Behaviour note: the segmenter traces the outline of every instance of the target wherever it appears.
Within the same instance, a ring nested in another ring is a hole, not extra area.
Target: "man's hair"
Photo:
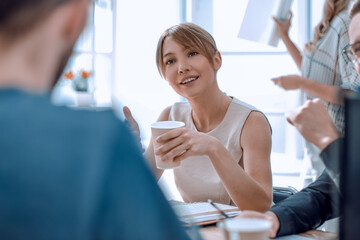
[[[191,48],[197,51],[205,56],[212,65],[213,63],[213,56],[218,52],[215,41],[211,35],[205,30],[197,25],[190,23],[181,23],[181,24],[173,26],[164,31],[160,38],[158,42],[156,54],[156,62],[158,70],[161,76],[164,77],[163,49],[164,40],[168,37],[172,37],[172,39],[182,46]]]
[[[47,17],[49,13],[58,6],[62,4],[73,0],[0,0],[0,36],[8,40],[12,40],[16,38],[25,34]]]
[[[350,13],[350,17],[353,18],[356,14],[360,13],[360,0],[359,0],[357,1],[356,1],[352,8]]]

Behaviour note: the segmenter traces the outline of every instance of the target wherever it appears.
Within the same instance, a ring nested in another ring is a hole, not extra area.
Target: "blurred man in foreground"
[[[127,127],[117,119],[111,111],[97,112],[71,110],[65,107],[55,107],[50,102],[49,91],[55,84],[71,54],[73,46],[83,29],[86,22],[89,0],[0,0],[0,7],[0,239],[188,239],[181,225],[159,189],[155,180],[145,162],[135,140]]]

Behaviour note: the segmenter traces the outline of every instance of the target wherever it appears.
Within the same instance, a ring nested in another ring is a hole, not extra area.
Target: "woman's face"
[[[352,18],[349,29],[349,36],[350,44],[353,44],[352,51],[357,57],[357,62],[355,62],[355,66],[358,73],[359,75],[360,73],[360,13],[358,13]]]
[[[164,71],[163,69],[164,76],[174,90],[180,95],[186,98],[196,97],[197,96],[215,85],[217,86],[216,79],[216,71],[221,67],[221,58],[219,53],[216,53],[213,59],[214,64],[211,64],[208,59],[197,50],[185,47],[179,44],[170,36],[165,39],[163,46],[163,61]]]

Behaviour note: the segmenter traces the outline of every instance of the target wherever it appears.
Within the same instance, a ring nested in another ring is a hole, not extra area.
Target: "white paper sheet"
[[[279,40],[279,36],[277,32],[275,23],[272,18],[274,16],[280,19],[287,19],[293,0],[248,0],[245,14],[239,32],[238,37],[248,40],[263,43],[275,47],[278,45]]]

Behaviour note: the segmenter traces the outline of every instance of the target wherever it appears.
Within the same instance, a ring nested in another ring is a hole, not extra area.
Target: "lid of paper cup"
[[[160,122],[156,122],[151,124],[151,128],[164,129],[169,129],[181,127],[185,126],[185,123],[180,121],[158,121]]]
[[[264,231],[270,229],[271,225],[271,222],[267,220],[263,219],[243,218],[237,218],[235,219],[230,219],[223,222],[222,226],[228,230],[229,231],[233,232],[237,231],[246,232],[251,232]]]

